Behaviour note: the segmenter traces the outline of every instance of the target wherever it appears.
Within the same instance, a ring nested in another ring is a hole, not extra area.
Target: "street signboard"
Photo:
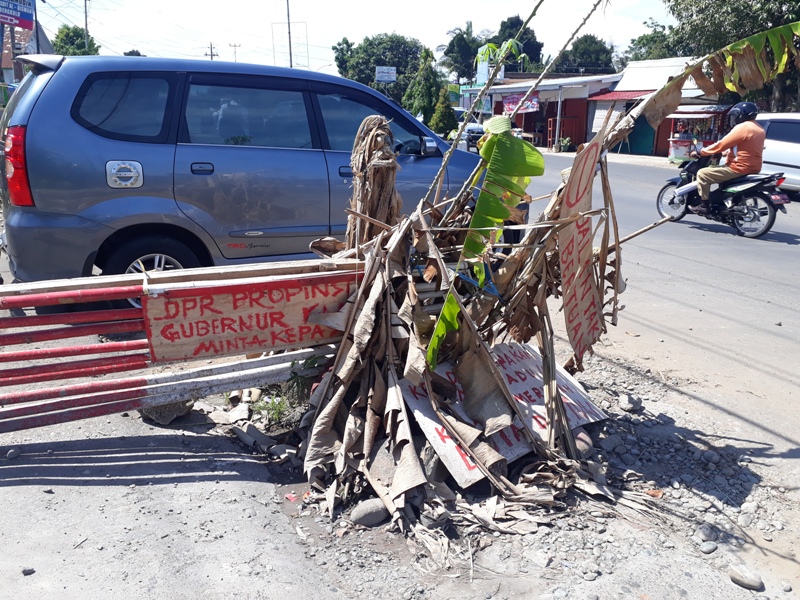
[[[20,0],[16,1],[8,0],[0,0],[0,24],[3,24],[24,29],[33,30],[34,26],[34,15],[33,0]]]
[[[382,66],[376,66],[376,72],[375,79],[377,83],[392,83],[396,82],[396,67]]]
[[[460,99],[460,86],[457,84],[448,84],[447,89],[448,87],[449,100],[450,104],[454,106],[458,106]]]

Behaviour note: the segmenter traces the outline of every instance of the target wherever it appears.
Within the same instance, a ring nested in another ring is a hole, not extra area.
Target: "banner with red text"
[[[329,274],[310,274],[292,278],[269,278],[262,280],[198,288],[192,287],[149,291],[142,303],[146,328],[154,361],[182,360],[304,348],[340,340],[342,333],[308,320],[312,313],[338,311],[355,291],[363,273],[338,272]]]
[[[563,303],[568,338],[579,364],[583,356],[601,336],[603,330],[602,297],[593,266],[592,217],[584,216],[564,227],[558,234]],[[600,132],[592,139],[576,157],[565,188],[562,193],[561,219],[591,210],[593,184],[605,131],[603,127]]]

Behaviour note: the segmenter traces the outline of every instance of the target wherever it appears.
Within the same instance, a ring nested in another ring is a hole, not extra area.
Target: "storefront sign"
[[[516,94],[504,95],[503,98],[504,111],[507,115],[513,112],[524,96],[523,92]],[[538,93],[534,93],[525,101],[517,112],[520,113],[535,112],[539,111],[539,98]]]
[[[0,0],[0,24],[3,24],[24,29],[30,30],[34,29],[33,4],[32,0],[20,0],[16,1],[8,0]]]

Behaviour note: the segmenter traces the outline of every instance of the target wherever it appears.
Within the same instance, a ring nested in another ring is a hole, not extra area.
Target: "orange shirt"
[[[764,129],[754,121],[746,121],[737,125],[721,140],[710,146],[703,148],[701,152],[704,155],[716,154],[737,146],[735,158],[728,157],[728,166],[734,171],[741,174],[756,174],[760,172],[762,167],[762,156],[766,135]]]

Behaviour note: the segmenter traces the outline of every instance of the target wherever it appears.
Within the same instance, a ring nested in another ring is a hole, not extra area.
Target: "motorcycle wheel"
[[[758,238],[769,232],[774,224],[776,216],[776,210],[773,204],[762,197],[758,196],[750,196],[742,199],[732,210],[732,224],[738,234],[748,238]]]
[[[663,187],[658,194],[656,204],[658,212],[661,217],[669,217],[671,221],[679,221],[686,215],[687,211],[686,199],[685,196],[680,197],[676,197],[675,192],[677,185],[672,183]]]

